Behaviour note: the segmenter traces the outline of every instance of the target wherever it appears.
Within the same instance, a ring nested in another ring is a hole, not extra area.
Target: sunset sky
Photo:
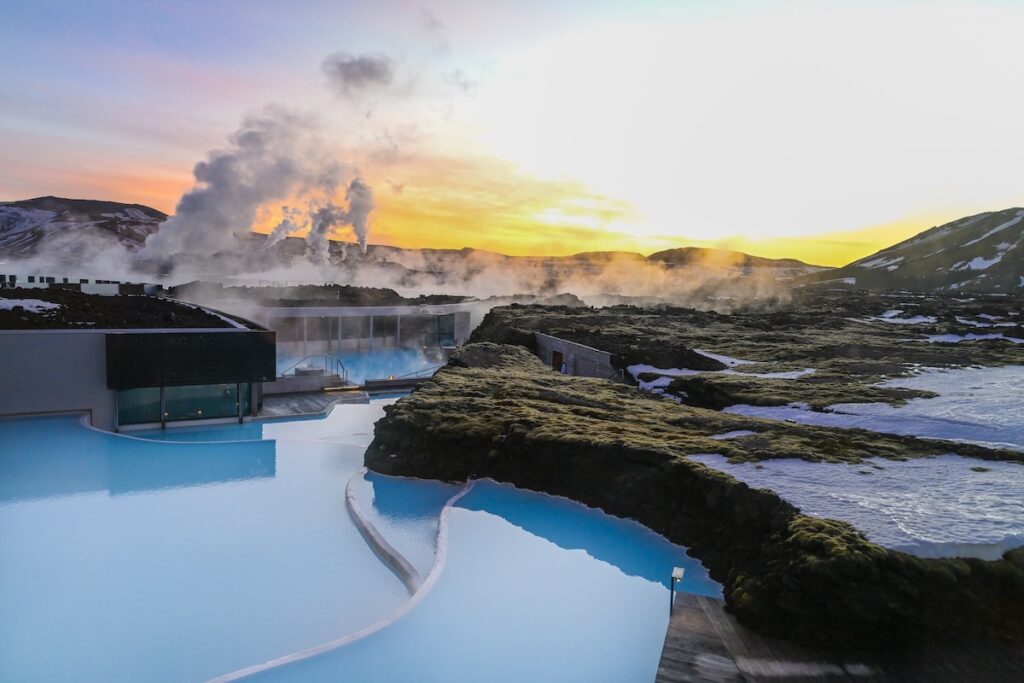
[[[683,245],[722,246],[770,257],[788,256],[838,266],[934,225],[971,213],[1024,205],[1024,70],[1020,56],[1023,2],[551,2],[354,2],[241,0],[154,2],[7,0],[0,31],[0,201],[47,195],[138,202],[172,213],[179,197],[194,185],[193,165],[224,146],[245,115],[277,104],[315,120],[321,147],[374,189],[369,242],[416,247],[476,247],[514,254],[558,254],[611,249],[650,251]],[[337,71],[347,66],[386,65],[386,73]],[[266,230],[278,212],[269,205],[255,228]]]

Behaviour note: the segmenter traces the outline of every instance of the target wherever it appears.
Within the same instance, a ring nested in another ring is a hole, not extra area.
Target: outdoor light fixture
[[[674,567],[671,575],[670,594],[670,614],[674,606],[674,599],[675,587],[678,582],[682,581],[684,574],[684,569],[680,567]]]

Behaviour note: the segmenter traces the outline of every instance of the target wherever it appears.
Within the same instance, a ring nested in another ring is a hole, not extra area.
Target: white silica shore
[[[693,460],[729,474],[755,488],[769,488],[807,514],[850,522],[873,543],[921,557],[975,557],[991,560],[999,559],[1006,551],[1024,545],[1024,464],[986,461],[952,455],[897,461],[873,458],[858,465],[810,462],[797,459],[767,460],[757,464],[745,463],[732,464],[720,454],[688,456]],[[973,471],[971,467],[983,467],[988,471]]]
[[[1020,404],[1024,392],[1024,365],[1012,366],[950,369],[928,369],[914,376],[897,378],[885,382],[882,386],[911,388],[936,392],[938,397],[912,399],[902,406],[892,406],[886,403],[836,404],[821,412],[810,411],[805,405],[769,406],[734,405],[724,409],[727,413],[833,427],[857,428],[880,432],[960,441],[992,447],[1024,451],[1024,407]]]

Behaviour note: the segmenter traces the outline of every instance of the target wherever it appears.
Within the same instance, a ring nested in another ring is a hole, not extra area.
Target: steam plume
[[[240,128],[229,139],[228,148],[211,152],[194,170],[196,185],[180,199],[175,212],[146,243],[142,255],[152,258],[166,258],[181,254],[209,255],[239,250],[239,237],[248,237],[260,210],[281,201],[298,202],[282,207],[283,218],[263,244],[266,249],[281,241],[291,232],[308,227],[310,231],[307,240],[320,260],[326,260],[329,252],[329,236],[334,227],[351,224],[361,248],[365,253],[369,217],[374,205],[370,188],[359,178],[352,180],[346,191],[347,209],[333,204],[346,168],[329,154],[313,120],[280,107],[271,106],[244,119]]]
[[[389,86],[394,76],[393,66],[390,58],[383,55],[362,55],[356,56],[343,52],[336,52],[325,58],[321,66],[331,88],[347,97],[353,97],[375,88]]]

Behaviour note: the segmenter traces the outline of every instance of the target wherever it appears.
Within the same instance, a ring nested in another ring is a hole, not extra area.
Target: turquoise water
[[[361,384],[367,379],[384,379],[390,376],[399,377],[408,375],[427,376],[434,370],[445,362],[439,349],[434,349],[426,353],[418,349],[382,349],[373,351],[355,351],[338,352],[330,354],[342,362],[348,372],[349,381],[356,384]],[[301,360],[301,356],[288,356],[282,355],[277,358],[277,373],[284,372]],[[315,365],[324,361],[318,358],[310,362]]]
[[[717,596],[721,589],[685,551],[639,525],[567,501],[481,481],[448,512],[447,557],[442,567],[434,562],[441,507],[461,486],[367,474],[359,478],[362,455],[388,399],[337,407],[327,418],[175,430],[151,435],[179,442],[124,438],[88,429],[69,417],[0,421],[0,681],[203,681],[338,639],[375,624],[384,626],[365,637],[312,658],[263,671],[256,677],[284,681],[653,681],[668,616],[667,580],[673,566],[687,567],[683,589]],[[354,526],[344,505],[344,488],[353,475],[359,504],[380,533],[431,582],[411,602],[405,587],[370,550]]]

